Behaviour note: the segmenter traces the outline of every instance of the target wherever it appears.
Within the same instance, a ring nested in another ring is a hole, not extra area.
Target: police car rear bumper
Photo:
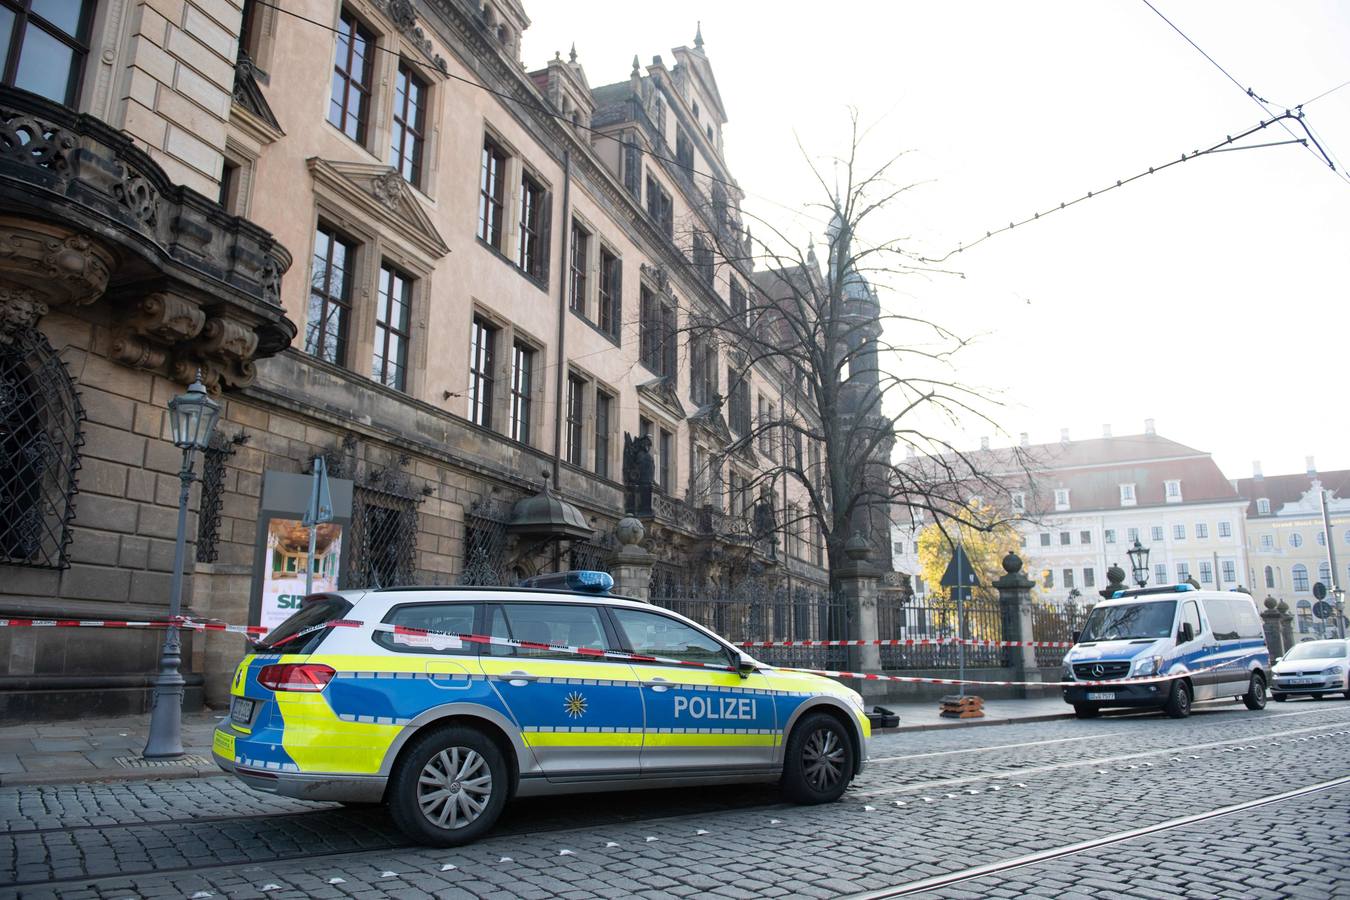
[[[382,802],[387,780],[382,776],[306,774],[255,769],[239,765],[213,752],[214,760],[223,771],[234,775],[248,787],[259,791],[303,800],[368,803]]]

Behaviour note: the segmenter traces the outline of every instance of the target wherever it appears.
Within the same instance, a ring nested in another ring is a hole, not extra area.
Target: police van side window
[[[1206,616],[1209,620],[1214,639],[1222,641],[1238,639],[1238,631],[1237,622],[1227,598],[1205,598],[1204,603]]]
[[[1252,602],[1237,597],[1226,600],[1236,621],[1238,634],[1243,639],[1263,638],[1264,632],[1259,618]]]
[[[726,665],[729,661],[727,650],[715,640],[681,622],[659,614],[636,610],[614,608],[610,611],[633,653],[691,661]]]
[[[510,635],[515,640],[604,650],[609,648],[599,609],[591,606],[569,605],[549,603],[501,604]],[[573,653],[526,648],[514,648],[514,655],[519,657],[553,659],[580,659]]]
[[[383,619],[383,625],[391,627],[376,629],[373,638],[378,645],[395,652],[446,655],[477,655],[479,645],[465,641],[451,635],[475,633],[478,605],[471,603],[417,603],[394,607]],[[391,626],[402,626],[441,634],[397,634]]]
[[[1201,636],[1203,629],[1198,608],[1194,601],[1187,601],[1183,607],[1183,623],[1189,623],[1191,626],[1193,637],[1198,638]]]

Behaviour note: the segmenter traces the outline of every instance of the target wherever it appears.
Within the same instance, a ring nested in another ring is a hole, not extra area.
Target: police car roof
[[[638,598],[615,594],[568,590],[557,588],[546,589],[515,586],[428,585],[411,585],[405,586],[346,590],[333,593],[351,600],[367,594],[439,594],[452,593],[456,594],[495,593],[514,595],[517,599],[572,601],[579,599],[597,602],[615,601],[651,606],[648,602]]]

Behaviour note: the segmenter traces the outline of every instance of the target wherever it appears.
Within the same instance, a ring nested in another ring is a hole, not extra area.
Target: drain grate
[[[188,754],[174,759],[157,759],[149,760],[132,756],[116,757],[115,761],[122,767],[136,769],[174,767],[186,766],[191,767],[210,767],[214,765],[212,761],[200,755]]]

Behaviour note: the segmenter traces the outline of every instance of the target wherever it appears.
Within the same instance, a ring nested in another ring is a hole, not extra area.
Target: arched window
[[[1296,612],[1299,632],[1305,634],[1313,630],[1311,602],[1305,600],[1301,600],[1297,602]]]
[[[1292,569],[1293,589],[1297,592],[1309,592],[1310,586],[1307,567],[1302,564],[1295,564]]]
[[[0,564],[63,568],[68,564],[67,552],[74,509],[84,413],[68,371],[42,334],[32,329],[20,329],[9,344],[0,346]]]
[[[1319,563],[1317,580],[1325,585],[1329,590],[1331,586],[1331,571],[1329,563],[1324,561]]]
[[[1268,565],[1264,567],[1265,583],[1267,588],[1274,588],[1275,586],[1274,572],[1273,567]]]

